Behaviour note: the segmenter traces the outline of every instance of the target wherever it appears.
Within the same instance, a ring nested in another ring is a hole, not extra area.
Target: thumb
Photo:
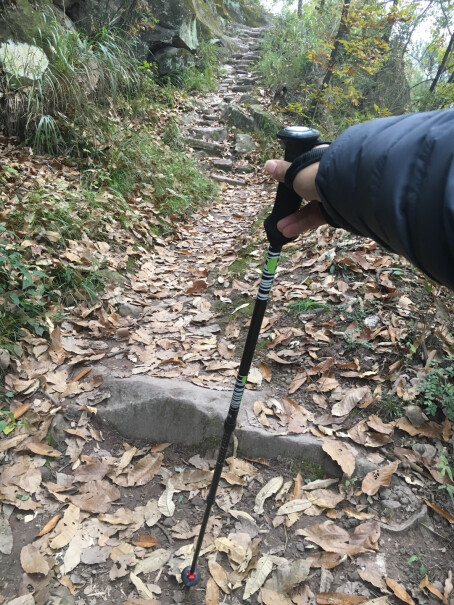
[[[268,160],[265,165],[265,170],[275,179],[280,182],[285,182],[285,175],[290,164],[289,162],[281,160]]]

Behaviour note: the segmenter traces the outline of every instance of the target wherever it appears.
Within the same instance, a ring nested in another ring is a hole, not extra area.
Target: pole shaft
[[[224,432],[219,450],[212,481],[206,501],[206,506],[191,566],[190,574],[194,573],[201,548],[212,506],[214,502],[220,478],[225,461],[230,438],[235,428],[238,414],[248,375],[250,369],[268,301],[281,251],[281,246],[270,246],[266,258],[250,324],[230,405],[224,424]]]

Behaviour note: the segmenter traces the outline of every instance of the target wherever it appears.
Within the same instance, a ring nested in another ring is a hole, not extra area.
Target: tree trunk
[[[302,16],[302,12],[303,0],[298,0],[298,4],[297,13],[299,18],[303,17]]]
[[[321,87],[322,90],[329,85],[339,54],[341,46],[341,42],[346,36],[348,29],[346,22],[350,5],[350,0],[344,0],[339,26],[336,37],[334,46],[331,53],[327,69]]]
[[[442,60],[439,66],[435,77],[430,86],[429,91],[433,93],[446,67],[446,64],[453,48],[454,44],[454,33],[453,33],[450,40],[447,48],[445,52]]]

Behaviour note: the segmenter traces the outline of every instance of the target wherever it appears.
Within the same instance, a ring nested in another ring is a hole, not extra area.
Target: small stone
[[[242,173],[250,173],[254,172],[255,169],[253,165],[249,164],[238,164],[236,167],[237,172]]]
[[[336,592],[343,593],[349,595],[359,595],[364,596],[369,598],[372,594],[370,592],[362,582],[356,582],[358,581],[352,582],[350,581],[340,585],[336,588]]]
[[[121,339],[125,339],[129,337],[130,335],[129,329],[124,327],[120,328],[119,328],[116,333],[116,336]]]
[[[393,494],[394,495],[392,490],[388,488],[383,488],[380,490],[380,494],[383,499],[387,499],[392,498]]]
[[[91,546],[84,549],[81,554],[81,562],[88,565],[93,565],[102,563],[107,561],[108,557],[110,553],[108,548],[104,548],[97,546]]]
[[[417,428],[421,426],[425,422],[429,419],[424,413],[420,407],[412,405],[405,408],[405,414],[408,419],[411,423],[411,424]]]
[[[437,452],[436,447],[431,444],[427,444],[419,443],[414,445],[413,449],[419,454],[423,457],[430,461],[437,457]]]
[[[173,599],[175,603],[183,603],[185,600],[185,594],[180,590],[177,590],[173,591]]]
[[[82,584],[86,582],[81,578],[81,576],[76,573],[72,573],[70,576],[70,579],[73,584]]]
[[[169,517],[167,517],[167,518],[163,520],[162,524],[167,527],[173,527],[176,523],[177,522],[173,519]]]
[[[351,518],[353,519],[346,519],[344,523],[344,526],[348,529],[350,529],[356,527],[359,523],[359,521],[355,519]]]
[[[305,552],[305,548],[304,543],[298,542],[300,543],[297,543],[296,547],[299,552],[303,553]]]
[[[380,321],[380,318],[376,315],[371,315],[373,316],[366,317],[364,321],[364,323],[369,329],[374,330],[378,325]]]
[[[202,138],[211,141],[221,142],[227,139],[228,136],[227,129],[223,127],[198,127],[196,128],[190,128],[190,134],[195,138]]]
[[[219,143],[206,141],[197,138],[187,137],[186,142],[189,146],[195,149],[202,149],[211,153],[215,155],[222,155],[224,148]]]
[[[351,582],[359,582],[361,579],[357,571],[355,569],[355,571],[348,573],[348,580]]]
[[[123,317],[139,317],[143,310],[143,307],[141,306],[128,303],[125,303],[121,304],[118,311],[120,316]]]
[[[203,506],[205,505],[205,501],[199,496],[194,496],[196,497],[192,498],[190,502],[195,506]]]
[[[257,147],[251,136],[244,134],[237,134],[235,141],[235,152],[240,154],[244,154],[248,153],[252,151]]]
[[[433,584],[443,595],[444,588],[443,584],[440,581],[436,580],[433,583]]]
[[[3,370],[7,370],[11,362],[11,360],[9,352],[5,349],[0,349],[0,369]]]
[[[401,503],[395,500],[389,499],[385,499],[387,500],[382,500],[382,503],[386,508],[391,509],[396,509],[401,507],[402,505]]]
[[[246,183],[242,180],[226,177],[228,176],[220,175],[210,175],[213,180],[220,182],[224,182],[230,185],[238,186],[242,186]]]

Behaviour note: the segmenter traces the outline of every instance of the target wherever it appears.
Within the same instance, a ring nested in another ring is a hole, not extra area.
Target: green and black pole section
[[[236,426],[237,418],[248,375],[253,358],[275,273],[283,245],[295,239],[284,237],[277,228],[277,222],[298,210],[302,200],[294,191],[281,183],[278,187],[274,206],[272,212],[266,219],[264,224],[269,244],[269,249],[267,254],[260,284],[232,397],[228,414],[224,423],[224,432],[218,454],[212,481],[206,501],[206,507],[195,549],[191,566],[187,566],[182,573],[182,580],[186,587],[196,586],[201,580],[200,571],[196,567],[211,509],[214,502],[220,478],[226,458],[227,451],[231,436]],[[285,148],[284,159],[291,162],[300,155],[310,150],[318,144],[319,131],[309,128],[296,126],[286,128],[278,132],[277,136],[283,141]]]

